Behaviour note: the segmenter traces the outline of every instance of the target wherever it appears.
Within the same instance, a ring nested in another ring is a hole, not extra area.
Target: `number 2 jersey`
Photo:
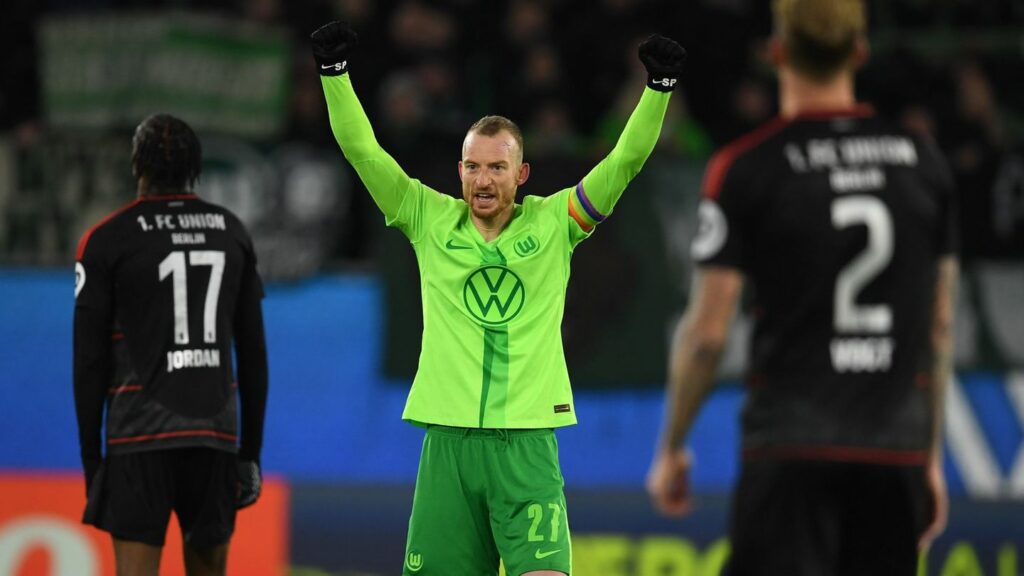
[[[251,240],[242,223],[227,210],[191,195],[140,197],[84,233],[77,250],[74,355],[74,386],[83,461],[100,459],[102,415],[106,405],[105,436],[108,454],[201,445],[234,453],[238,439],[236,385],[232,360],[232,341],[237,355],[237,389],[242,405],[241,458],[259,459],[267,388],[267,369],[261,305],[263,293]]]
[[[701,265],[737,268],[745,274],[752,293],[754,324],[742,421],[744,457],[792,457],[899,464],[923,464],[930,437],[929,378],[932,367],[930,332],[938,259],[954,252],[956,245],[952,179],[942,158],[932,144],[877,120],[869,106],[860,106],[851,110],[776,119],[720,151],[709,163],[703,186],[699,233],[692,247],[692,256]]]

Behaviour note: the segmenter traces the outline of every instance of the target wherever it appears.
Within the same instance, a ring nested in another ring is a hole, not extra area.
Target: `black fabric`
[[[342,22],[334,21],[320,27],[311,34],[312,49],[314,58],[318,66],[319,73],[324,76],[337,76],[347,73],[349,69],[349,64],[348,60],[358,44],[358,37],[356,33],[350,26]]]
[[[101,458],[100,439],[105,407],[107,454],[203,445],[231,452],[238,450],[237,396],[241,396],[243,429],[241,444],[249,460],[260,459],[268,377],[261,305],[263,290],[250,237],[241,222],[227,210],[191,195],[139,198],[83,235],[78,252],[74,339],[74,387],[82,457],[87,476]],[[237,357],[237,385],[232,359],[232,343]]]
[[[647,85],[654,90],[664,92],[671,92],[676,86],[681,76],[686,57],[686,51],[674,40],[655,34],[642,41],[638,48],[638,56],[648,72],[648,78]]]
[[[792,460],[744,462],[732,506],[730,524],[731,555],[724,573],[730,576],[829,576],[912,575],[916,573],[918,539],[929,523],[929,499],[924,468]]]
[[[234,530],[238,481],[237,460],[235,455],[208,448],[183,448],[108,456],[90,494],[83,521],[110,533],[114,538],[162,547],[172,510],[177,515],[184,543],[195,548],[209,548],[229,542]]]
[[[745,450],[838,447],[857,450],[857,459],[881,462],[920,462],[931,441],[927,378],[932,369],[930,330],[938,260],[957,249],[953,184],[943,159],[931,144],[875,118],[868,107],[775,121],[717,152],[705,173],[700,233],[692,249],[699,265],[733,268],[745,273],[754,321],[747,375],[748,393],[743,412],[743,440]],[[862,266],[865,257],[875,257],[874,268]],[[873,315],[884,310],[884,322]]]

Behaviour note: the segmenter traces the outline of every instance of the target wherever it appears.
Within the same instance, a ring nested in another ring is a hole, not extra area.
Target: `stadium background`
[[[606,576],[716,574],[728,549],[723,537],[728,493],[735,478],[736,422],[748,321],[741,316],[730,344],[721,385],[699,420],[693,439],[700,507],[684,521],[655,517],[641,489],[660,417],[667,334],[686,302],[690,271],[686,255],[702,169],[711,151],[771,116],[775,89],[761,41],[769,31],[768,3],[761,0],[525,0],[253,1],[7,0],[0,28],[0,575],[109,573],[108,541],[76,523],[82,496],[70,379],[73,248],[83,230],[134,195],[128,160],[132,126],[153,110],[177,113],[198,129],[206,156],[199,194],[236,210],[253,232],[267,285],[265,309],[272,374],[263,465],[272,487],[258,507],[242,514],[231,574],[393,574],[399,570],[421,433],[398,418],[419,350],[419,305],[413,255],[400,234],[389,229],[333,144],[306,37],[316,26],[333,18],[349,19],[361,33],[362,46],[353,64],[353,80],[383,143],[409,173],[440,189],[457,193],[457,151],[466,126],[484,113],[503,113],[522,124],[534,173],[522,193],[547,194],[576,182],[612,145],[642,85],[634,46],[651,30],[679,39],[691,54],[682,91],[676,93],[659,147],[608,223],[575,253],[564,333],[581,425],[558,433],[572,519],[577,574]],[[870,4],[873,58],[858,78],[860,95],[909,128],[931,133],[947,153],[960,186],[965,272],[958,304],[957,377],[948,408],[946,472],[953,496],[950,527],[925,560],[925,574],[1011,576],[1024,572],[1024,117],[1024,0],[873,0]],[[170,549],[164,556],[170,574],[181,570]]]

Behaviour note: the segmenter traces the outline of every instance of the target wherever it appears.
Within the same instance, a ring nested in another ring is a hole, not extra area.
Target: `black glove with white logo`
[[[672,92],[681,77],[684,63],[686,59],[686,51],[675,41],[657,34],[653,34],[640,43],[638,51],[639,58],[648,72],[648,78],[647,85],[652,89],[663,92]]]
[[[324,76],[338,76],[348,72],[348,59],[358,44],[358,37],[356,33],[348,24],[338,21],[333,21],[314,31],[311,35],[313,54],[318,66],[320,74]]]
[[[262,485],[262,477],[259,462],[248,460],[238,460],[238,484],[236,508],[241,509],[249,506],[255,503],[260,496]]]

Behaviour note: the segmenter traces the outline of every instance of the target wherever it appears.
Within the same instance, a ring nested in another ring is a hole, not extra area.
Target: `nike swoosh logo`
[[[561,551],[561,549],[558,549],[546,552],[542,552],[538,548],[535,552],[535,558],[539,560],[547,557],[557,553]]]
[[[467,246],[458,245],[453,243],[453,240],[449,239],[444,247],[451,250],[466,249],[471,249],[471,247]]]

